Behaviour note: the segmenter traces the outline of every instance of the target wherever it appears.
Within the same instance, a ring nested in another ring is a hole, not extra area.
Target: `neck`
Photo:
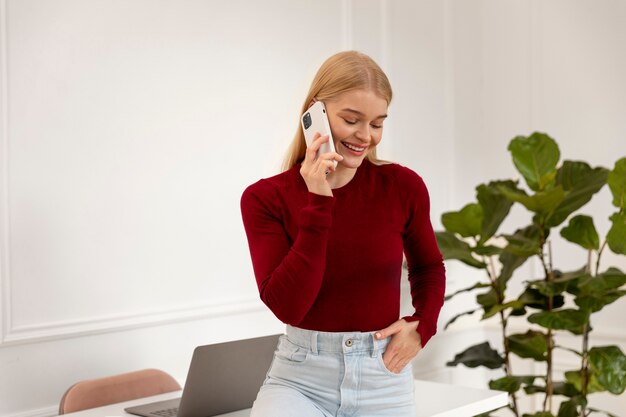
[[[331,188],[334,189],[342,187],[349,183],[354,177],[357,171],[357,168],[347,168],[338,163],[336,170],[332,173],[328,175],[327,180]]]

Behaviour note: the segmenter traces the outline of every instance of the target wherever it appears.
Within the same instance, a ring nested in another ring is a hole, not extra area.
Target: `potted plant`
[[[601,257],[608,249],[619,255],[626,255],[626,158],[619,159],[611,170],[601,167],[592,168],[587,162],[565,160],[560,163],[560,152],[557,143],[546,134],[536,132],[527,137],[521,136],[513,138],[508,147],[515,167],[525,181],[525,187],[515,180],[496,180],[476,187],[476,201],[466,205],[460,211],[444,213],[441,220],[445,230],[435,233],[445,260],[456,259],[471,267],[485,270],[485,279],[447,296],[448,300],[461,292],[478,291],[476,308],[453,317],[446,328],[461,316],[482,311],[481,320],[496,319],[501,330],[501,346],[496,350],[487,342],[472,346],[457,355],[448,365],[484,366],[491,369],[503,369],[504,376],[489,382],[490,388],[507,391],[510,395],[509,410],[517,417],[552,417],[581,417],[596,413],[612,414],[589,407],[588,400],[590,394],[603,391],[621,395],[626,386],[626,355],[616,346],[591,346],[593,314],[625,295],[626,274],[614,267],[601,269]],[[607,213],[611,221],[610,230],[601,239],[591,216],[579,212],[606,183],[610,187],[615,212]],[[551,242],[559,236],[580,248],[580,269],[562,272],[554,262]],[[512,232],[498,231],[514,204],[521,204],[532,213],[532,221]],[[554,357],[562,349],[566,349],[579,357],[581,367],[565,372],[563,379],[556,378],[553,367]],[[544,363],[542,375],[517,375],[512,368],[512,355]],[[522,392],[526,395],[543,395],[542,411],[529,414],[520,409],[517,398]],[[543,272],[541,277],[520,276],[514,272],[533,256],[540,262]],[[557,342],[564,331],[579,337],[579,349],[563,348]],[[511,333],[508,321],[515,316],[526,317],[527,332]],[[508,290],[512,281],[523,280],[523,292],[512,295]],[[555,396],[562,399],[557,408]]]

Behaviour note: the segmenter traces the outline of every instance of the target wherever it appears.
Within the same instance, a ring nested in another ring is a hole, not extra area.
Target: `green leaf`
[[[529,187],[535,191],[545,190],[548,185],[553,182],[556,175],[556,166],[560,158],[560,152],[558,146],[554,140],[544,133],[535,132],[528,137],[520,136],[515,137],[510,143],[508,148],[512,155],[513,161],[517,169],[525,179]]]
[[[577,391],[582,391],[582,381],[581,370],[575,371],[568,371],[564,373],[566,381],[576,388]],[[588,376],[587,393],[590,394],[596,392],[600,392],[607,391],[605,387],[599,383],[595,374],[593,371],[589,371]]]
[[[552,299],[552,304],[550,307],[548,301],[548,296],[544,294],[553,290],[547,290],[541,291],[536,288],[527,288],[518,298],[518,300],[528,307],[544,310],[553,309],[559,308],[564,305],[564,297],[561,295],[554,295]],[[545,283],[545,281],[537,281],[537,285]]]
[[[487,309],[494,305],[498,304],[498,298],[497,294],[493,288],[488,291],[489,292],[478,294],[477,293],[476,299],[477,303]]]
[[[453,233],[447,232],[435,232],[435,234],[439,248],[441,251],[444,259],[456,259],[461,261],[470,266],[483,269],[487,266],[484,263],[479,261],[472,256],[470,246],[465,242],[457,238]]]
[[[570,161],[564,161],[562,167],[558,170],[556,180],[556,185],[561,185],[566,192],[565,198],[547,219],[546,222],[547,226],[554,227],[562,223],[568,216],[591,200],[592,196],[600,190],[606,183],[609,171],[605,168],[599,167],[592,169],[586,162]]]
[[[522,384],[532,384],[536,376],[506,376],[501,378],[494,380],[489,381],[489,387],[494,390],[505,391],[509,393],[513,393],[519,390]]]
[[[515,270],[525,263],[528,257],[524,256],[518,256],[507,252],[503,252],[499,258],[502,268],[499,277],[497,278],[497,282],[500,289],[504,290],[508,281],[512,276]]]
[[[441,218],[443,225],[448,232],[456,233],[464,237],[475,237],[480,235],[483,221],[483,209],[478,203],[473,203],[467,205],[457,212],[448,212],[443,214]]]
[[[566,330],[578,335],[582,334],[584,331],[584,326],[588,321],[588,315],[583,312],[584,311],[569,309],[563,309],[565,310],[553,311],[548,311],[535,313],[528,316],[528,321],[549,329],[562,330]]]
[[[576,305],[582,309],[591,312],[595,312],[599,311],[605,307],[605,306],[610,304],[617,300],[623,296],[626,295],[626,291],[622,290],[621,291],[615,290],[604,294],[603,296],[589,295],[583,295],[579,296],[574,300]]]
[[[577,286],[580,294],[593,294],[602,295],[612,290],[617,289],[626,284],[626,274],[625,274],[617,268],[613,267],[595,277],[593,277],[587,274],[579,278],[578,284]]]
[[[502,311],[510,308],[514,310],[519,310],[524,308],[524,304],[517,300],[512,300],[514,301],[507,302],[503,304],[497,304],[492,306],[485,310],[485,312],[480,320],[484,320],[493,316]]]
[[[547,281],[543,279],[539,279],[541,280],[528,281],[529,286],[536,289],[543,295],[548,297],[552,296],[556,296],[561,294],[567,289],[570,284],[566,281],[556,281],[556,279],[551,281]]]
[[[557,416],[558,417],[577,417],[579,416],[577,404],[573,401],[569,400],[561,403],[559,409]]]
[[[591,217],[584,215],[579,215],[570,219],[568,226],[562,229],[560,233],[565,239],[582,247],[588,250],[599,250],[599,237]]]
[[[516,230],[516,232],[512,235],[503,235],[509,243],[504,249],[504,251],[520,257],[527,258],[531,256],[537,255],[540,253],[541,243],[540,239],[541,233],[540,228],[534,225],[531,225],[525,228]]]
[[[620,209],[620,210],[626,208],[626,157],[617,160],[613,169],[608,175],[607,181],[613,197],[612,204]]]
[[[492,284],[478,282],[476,283],[470,287],[465,288],[458,290],[453,293],[449,295],[445,296],[444,301],[448,301],[449,300],[455,296],[461,293],[470,291],[481,288],[490,287],[491,285]]]
[[[593,312],[597,312],[607,305],[626,295],[626,291],[617,289],[626,284],[626,275],[616,268],[611,268],[595,277],[587,274],[579,278],[576,287],[576,291],[570,291],[576,295],[575,302],[580,308]]]
[[[505,362],[498,352],[491,348],[488,342],[485,342],[471,347],[456,355],[453,361],[447,362],[446,366],[455,366],[459,364],[463,364],[469,367],[474,368],[480,366],[484,366],[490,369],[496,369],[501,367]]]
[[[609,218],[612,222],[612,226],[607,235],[607,242],[609,247],[614,253],[619,254],[626,255],[626,213],[615,213]]]
[[[470,310],[456,315],[449,320],[446,324],[444,328],[444,330],[446,329],[459,318],[465,315],[470,315],[474,313],[479,310],[481,309],[479,308],[475,308],[477,309]]]
[[[549,190],[543,191],[537,191],[534,195],[529,195],[524,191],[519,189],[513,190],[507,189],[503,187],[500,188],[501,193],[509,199],[513,201],[518,202],[525,206],[528,210],[541,215],[546,218],[550,216],[564,200],[566,196],[566,193],[561,185],[559,185]]]
[[[507,337],[510,351],[522,358],[531,358],[537,361],[546,361],[547,345],[546,336],[544,333],[537,331],[530,330],[523,334],[513,334]]]
[[[479,255],[488,256],[500,255],[503,251],[503,249],[499,247],[490,245],[486,246],[483,246],[479,245],[471,249],[473,252]]]
[[[476,188],[477,194],[477,199],[482,208],[484,216],[479,244],[483,244],[496,233],[499,227],[508,214],[513,203],[502,194],[499,189],[501,187],[512,189],[516,189],[516,183],[512,181],[509,180],[505,181],[492,181],[486,185],[482,184]]]
[[[608,391],[616,395],[623,393],[626,387],[626,357],[617,346],[608,346],[604,347],[595,347],[589,350],[589,361],[590,367],[597,376],[598,382],[604,386]]]
[[[553,394],[557,395],[561,395],[569,397],[574,397],[579,395],[580,393],[575,386],[570,383],[562,382],[563,381],[553,382]],[[523,388],[527,394],[544,393],[545,391],[545,386],[530,385]]]

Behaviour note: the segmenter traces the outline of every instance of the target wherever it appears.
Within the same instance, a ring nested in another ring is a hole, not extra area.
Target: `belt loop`
[[[374,358],[377,356],[377,350],[378,346],[377,341],[375,337],[375,333],[371,333],[370,336],[372,342],[371,357]]]
[[[310,336],[310,349],[313,354],[316,355],[318,354],[318,332],[315,331],[311,331]]]

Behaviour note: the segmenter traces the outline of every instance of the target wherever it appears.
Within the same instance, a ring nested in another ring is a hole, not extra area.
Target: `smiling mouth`
[[[342,144],[343,145],[350,150],[356,152],[363,152],[368,147],[361,147],[347,143],[348,142],[341,142]]]

